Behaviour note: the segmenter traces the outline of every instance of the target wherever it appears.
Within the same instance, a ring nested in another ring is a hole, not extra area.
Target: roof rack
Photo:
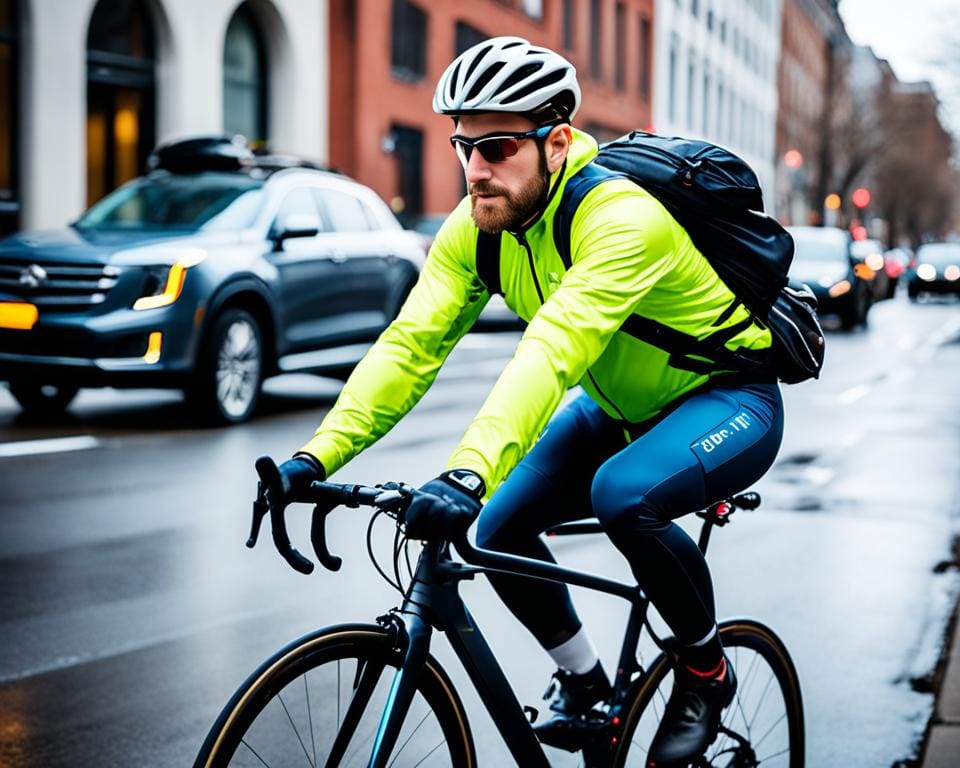
[[[252,149],[244,137],[216,134],[196,136],[159,145],[148,157],[147,166],[149,171],[162,170],[177,174],[189,174],[207,171],[256,171],[268,175],[277,171],[292,168],[305,168],[337,173],[335,169],[320,165],[293,155]]]

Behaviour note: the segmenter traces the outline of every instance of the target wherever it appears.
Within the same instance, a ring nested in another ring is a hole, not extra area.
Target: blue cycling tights
[[[704,390],[687,398],[660,418],[627,436],[623,423],[610,418],[584,393],[556,414],[538,441],[489,501],[478,520],[477,543],[482,547],[553,562],[553,557],[539,534],[558,523],[596,516],[612,541],[628,561],[639,584],[682,644],[696,643],[712,631],[716,621],[713,592],[708,567],[695,542],[673,520],[743,490],[760,478],[772,465],[780,445],[783,428],[782,400],[777,384],[752,384]],[[574,636],[581,626],[565,584],[491,574],[490,581],[508,607],[547,650]]]

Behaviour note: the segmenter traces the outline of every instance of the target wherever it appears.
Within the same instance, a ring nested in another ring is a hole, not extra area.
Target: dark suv
[[[81,386],[155,386],[183,388],[200,415],[220,422],[241,422],[253,413],[264,377],[297,370],[344,377],[395,315],[417,278],[426,254],[416,236],[404,231],[384,202],[373,191],[343,176],[287,157],[259,156],[223,137],[193,139],[161,147],[151,156],[152,171],[109,194],[64,231],[17,234],[0,242],[0,377],[25,410],[65,409]]]

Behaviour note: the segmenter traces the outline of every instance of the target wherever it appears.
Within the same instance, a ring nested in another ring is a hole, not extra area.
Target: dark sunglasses
[[[555,126],[550,125],[524,132],[506,132],[489,134],[473,139],[457,135],[451,136],[450,141],[455,150],[465,170],[475,147],[486,162],[490,163],[499,163],[517,154],[519,150],[520,141],[531,138],[542,139],[546,137]]]

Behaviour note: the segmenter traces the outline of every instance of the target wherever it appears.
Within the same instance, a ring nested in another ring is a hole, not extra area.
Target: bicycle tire
[[[805,727],[801,692],[797,672],[784,644],[770,628],[752,620],[732,620],[721,623],[719,630],[724,647],[738,675],[738,689],[734,701],[724,712],[721,723],[746,740],[747,747],[722,733],[706,751],[703,760],[691,765],[718,768],[759,765],[765,768],[803,768],[805,757]],[[623,710],[623,729],[612,765],[616,768],[632,768],[647,765],[647,751],[672,688],[672,663],[666,655],[661,654],[651,664],[645,675],[636,681]],[[770,698],[774,681],[780,697]],[[751,749],[756,763],[749,760]]]
[[[367,766],[382,710],[382,702],[403,656],[388,631],[377,625],[342,625],[316,631],[289,644],[260,665],[237,690],[210,729],[193,768],[238,768],[242,766],[306,765],[315,766]],[[432,656],[428,657],[417,685],[417,692],[389,764],[396,768],[422,766],[476,767],[475,748],[463,705],[447,674]],[[339,760],[331,761],[330,751],[337,735],[351,718],[349,703],[365,699],[358,721]],[[355,695],[369,683],[373,686],[369,695]]]

